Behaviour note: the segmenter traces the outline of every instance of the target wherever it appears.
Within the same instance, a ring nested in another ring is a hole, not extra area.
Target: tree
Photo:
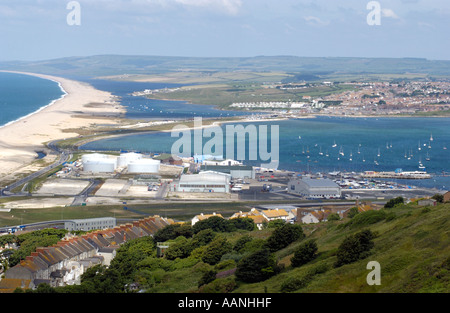
[[[236,278],[241,281],[251,283],[263,281],[278,273],[280,269],[279,268],[275,258],[274,254],[267,249],[262,249],[251,254],[241,259],[238,263],[237,268],[235,274]]]
[[[256,228],[256,225],[252,219],[247,217],[243,217],[245,218],[236,218],[230,219],[228,220],[229,228],[232,230],[238,230],[236,229],[252,231],[253,230]]]
[[[397,205],[399,204],[403,204],[404,202],[404,198],[400,196],[389,200],[384,206],[384,208],[392,208]]]
[[[327,220],[329,221],[340,220],[340,216],[336,213],[333,213],[329,215],[328,216]]]
[[[191,226],[186,224],[171,224],[159,230],[155,233],[154,238],[155,242],[164,242],[170,240],[172,240],[180,236],[185,236],[183,237],[189,238],[193,236],[193,231]]]
[[[205,229],[210,229],[217,232],[225,232],[229,231],[229,226],[228,222],[224,218],[217,216],[213,216],[203,220],[199,221],[192,226],[194,234],[195,233],[197,233]]]
[[[350,218],[352,218],[358,214],[359,214],[359,211],[357,207],[352,207],[349,211],[348,215],[346,215]]]
[[[223,255],[232,251],[232,245],[228,242],[226,238],[221,236],[217,236],[206,248],[204,252],[202,257],[202,261],[209,264],[214,265],[218,263]]]
[[[304,243],[297,248],[294,253],[294,255],[291,259],[291,265],[294,267],[298,267],[303,265],[311,261],[317,256],[317,252],[318,248],[316,242],[313,240],[308,240],[308,241]]]
[[[337,255],[337,260],[335,264],[336,267],[343,266],[341,265],[352,263],[358,260],[366,257],[374,245],[373,240],[374,234],[369,230],[364,230],[348,237],[347,236],[338,248]]]
[[[304,237],[303,231],[300,225],[288,224],[284,224],[282,227],[276,228],[267,240],[266,244],[270,251],[276,251],[281,249],[287,246],[293,242]]]
[[[444,196],[441,194],[436,194],[431,197],[431,198],[435,200],[440,203],[443,203],[444,201]]]

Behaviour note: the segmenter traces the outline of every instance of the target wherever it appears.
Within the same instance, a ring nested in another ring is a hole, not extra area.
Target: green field
[[[344,84],[332,85],[333,86],[320,85],[299,89],[290,90],[288,89],[268,88],[260,84],[247,84],[242,83],[238,84],[232,84],[225,86],[219,86],[213,85],[200,88],[194,88],[190,89],[187,87],[178,91],[167,93],[158,93],[148,96],[149,98],[156,99],[184,100],[197,104],[214,105],[223,108],[228,108],[232,103],[249,102],[267,102],[276,101],[287,102],[291,101],[302,102],[308,101],[303,99],[304,96],[321,97],[350,90],[354,90],[353,86]]]

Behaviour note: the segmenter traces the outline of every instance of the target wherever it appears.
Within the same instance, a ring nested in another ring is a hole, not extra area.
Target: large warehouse
[[[240,165],[202,165],[200,169],[202,170],[200,171],[214,171],[223,173],[230,174],[233,179],[254,179],[255,177],[255,172],[252,166]]]
[[[230,187],[231,175],[229,174],[222,173],[210,171],[205,171],[198,174],[184,175],[180,177],[179,181],[173,182],[170,186],[171,191],[178,192],[209,192],[230,193]]]
[[[294,179],[288,182],[288,192],[290,193],[299,195],[308,198],[314,199],[327,198],[325,199],[340,198],[341,196],[341,188],[336,183],[329,179],[319,179],[304,178],[300,179]]]

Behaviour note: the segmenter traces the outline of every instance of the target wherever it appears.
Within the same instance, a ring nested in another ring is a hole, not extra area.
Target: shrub
[[[318,248],[316,242],[313,240],[309,240],[298,247],[294,253],[294,255],[291,259],[291,265],[294,267],[298,267],[303,265],[311,261],[312,260],[317,256],[317,252]]]
[[[278,273],[279,272],[279,268],[275,258],[274,254],[267,249],[263,249],[255,252],[241,259],[238,264],[235,274],[237,279],[241,281],[251,283],[263,281]]]
[[[397,205],[399,204],[403,204],[404,202],[404,198],[400,196],[393,199],[390,199],[384,206],[384,208],[392,208]]]
[[[304,237],[303,231],[300,225],[289,224],[285,224],[280,227],[275,229],[268,239],[266,244],[268,248],[272,251],[276,251],[286,247],[293,242]]]
[[[232,248],[231,244],[223,237],[216,237],[206,248],[206,249],[203,254],[202,259],[203,262],[213,265],[217,264],[221,259],[224,254],[231,252]]]
[[[383,210],[370,210],[372,211],[368,211],[355,215],[350,221],[345,224],[345,226],[355,227],[360,226],[364,226],[373,224],[383,220],[386,218],[386,212]]]
[[[338,248],[337,255],[337,260],[334,267],[337,267],[357,261],[357,260],[365,258],[374,245],[372,240],[374,236],[370,230],[364,230],[348,237],[347,236]]]

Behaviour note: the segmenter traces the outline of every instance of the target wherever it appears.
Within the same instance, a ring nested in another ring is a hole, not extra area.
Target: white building
[[[77,230],[87,231],[101,229],[115,228],[116,224],[116,218],[112,217],[105,217],[103,218],[80,219],[66,221],[64,224],[64,228],[69,231],[79,231]]]
[[[174,182],[170,185],[170,190],[176,192],[212,192],[229,193],[230,189],[231,175],[229,174],[222,173],[210,171],[205,171],[198,174],[182,175],[178,181]]]
[[[300,179],[294,179],[288,182],[288,192],[290,193],[299,195],[306,198],[316,199],[325,198],[325,199],[340,198],[341,196],[341,187],[331,180],[329,179],[321,179],[304,178]]]
[[[142,154],[136,153],[124,153],[119,156],[110,155],[94,153],[90,154],[86,154],[82,156],[83,172],[102,173],[114,173],[119,168],[128,168],[128,172],[133,173],[158,173],[160,168],[160,161],[148,158],[144,158]]]

